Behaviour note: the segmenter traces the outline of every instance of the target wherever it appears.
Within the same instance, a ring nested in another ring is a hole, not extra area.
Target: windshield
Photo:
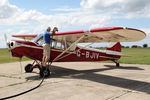
[[[43,38],[43,34],[39,34],[38,36],[33,39],[31,40],[36,43],[41,39]]]

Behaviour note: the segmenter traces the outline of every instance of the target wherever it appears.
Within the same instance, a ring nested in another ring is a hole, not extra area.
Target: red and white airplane
[[[130,28],[116,27],[107,27],[103,28],[100,28],[87,30],[83,30],[66,32],[60,32],[56,33],[53,37],[50,60],[50,62],[66,62],[85,61],[103,61],[110,60],[116,63],[116,66],[119,67],[119,63],[117,62],[120,58],[122,56],[120,42],[131,42],[138,41],[143,39],[147,36],[146,35],[143,31],[135,29]],[[20,38],[25,39],[24,41],[18,40],[12,40],[8,42],[7,43],[9,50],[10,50],[13,57],[17,57],[21,58],[25,56],[34,60],[35,61],[31,64],[27,64],[25,67],[25,71],[27,72],[31,72],[35,68],[40,68],[43,55],[43,50],[42,46],[43,42],[43,34],[34,34],[30,35],[12,35],[12,37]],[[100,43],[103,42],[115,42],[114,45],[113,45],[105,50],[101,50],[92,48],[89,48],[89,45],[95,43]],[[78,43],[90,43],[87,45],[83,46],[79,46]],[[48,69],[48,74],[49,76],[50,72]]]

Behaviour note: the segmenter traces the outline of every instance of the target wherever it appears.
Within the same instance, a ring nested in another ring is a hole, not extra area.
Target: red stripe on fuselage
[[[112,55],[101,52],[98,52],[90,50],[81,49],[77,47],[75,51],[75,53],[73,53],[67,52],[62,55],[56,62],[67,62],[82,61],[101,61],[110,60],[114,58],[114,59],[118,59],[121,57],[117,55]],[[34,48],[36,47],[40,47],[38,46],[34,46],[33,44],[33,47],[20,46],[15,48],[11,50],[12,54],[19,55],[21,58],[21,56],[25,56],[32,59],[36,60],[40,60],[41,62],[43,55],[43,49],[41,49],[42,47],[40,49],[38,48]],[[58,55],[62,53],[64,51],[61,49],[52,49],[51,54],[51,61],[55,59]],[[23,43],[27,45],[28,43],[26,42],[28,41],[24,42]],[[29,46],[31,46],[30,44]]]

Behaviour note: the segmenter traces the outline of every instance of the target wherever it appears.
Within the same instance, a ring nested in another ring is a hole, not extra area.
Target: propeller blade
[[[6,34],[4,34],[4,35],[6,46],[9,50],[10,47],[8,46],[11,44],[9,42]]]
[[[7,44],[7,36],[8,35],[4,34],[5,41]]]

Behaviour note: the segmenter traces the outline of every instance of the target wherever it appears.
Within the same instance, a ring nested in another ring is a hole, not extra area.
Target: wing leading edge
[[[31,40],[37,36],[37,34],[29,34],[25,35],[12,35],[12,37],[14,37],[26,40]]]

